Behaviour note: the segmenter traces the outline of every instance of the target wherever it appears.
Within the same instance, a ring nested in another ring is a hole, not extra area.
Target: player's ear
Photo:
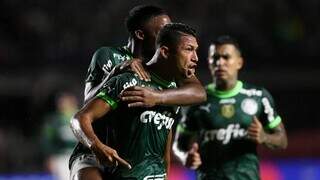
[[[238,70],[242,68],[244,63],[243,58],[241,57],[239,57],[238,62]]]
[[[168,59],[169,55],[169,48],[166,46],[161,46],[160,49],[160,54],[163,58]]]
[[[143,31],[138,29],[139,30],[135,30],[134,32],[137,39],[142,40],[144,39],[144,35]]]

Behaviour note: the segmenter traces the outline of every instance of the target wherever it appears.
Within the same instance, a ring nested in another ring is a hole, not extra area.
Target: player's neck
[[[222,91],[227,91],[232,89],[235,88],[236,85],[238,80],[237,79],[234,79],[230,80],[225,80],[227,81],[221,80],[217,80],[215,81],[216,89]]]
[[[163,80],[170,81],[174,81],[174,77],[175,75],[168,69],[168,65],[163,63],[161,62],[163,61],[159,61],[156,63],[154,63],[148,66],[147,67],[148,71],[150,71],[154,73],[158,76],[162,78]]]
[[[140,43],[139,43],[132,38],[129,38],[127,46],[131,53],[132,53],[133,57],[133,58],[137,58],[143,60],[143,62],[145,58],[143,54],[142,48],[142,44]]]

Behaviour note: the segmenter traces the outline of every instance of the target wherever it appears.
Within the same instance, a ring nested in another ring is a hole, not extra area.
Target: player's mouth
[[[195,71],[197,70],[195,70],[197,66],[196,64],[194,65],[189,66],[186,72],[186,77],[189,78],[195,75]]]
[[[223,75],[227,73],[227,71],[220,69],[216,69],[214,74],[217,76],[219,76]]]

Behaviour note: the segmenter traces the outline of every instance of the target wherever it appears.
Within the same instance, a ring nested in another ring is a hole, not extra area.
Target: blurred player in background
[[[285,129],[281,119],[275,108],[274,102],[272,97],[266,89],[253,85],[238,80],[238,71],[243,67],[243,60],[240,48],[237,42],[232,38],[228,36],[220,36],[210,48],[208,60],[213,82],[206,87],[208,97],[207,102],[200,105],[193,106],[186,110],[184,118],[178,126],[175,141],[173,147],[173,151],[186,167],[197,170],[197,175],[198,179],[215,180],[219,179],[254,180],[260,179],[259,174],[259,163],[256,146],[262,144],[271,149],[285,149],[287,146],[287,138]]]
[[[60,180],[69,180],[68,162],[67,160],[71,154],[73,149],[77,142],[77,140],[74,136],[70,128],[70,119],[78,109],[78,101],[74,94],[64,92],[58,94],[55,100],[55,111],[44,116],[44,126],[42,130],[42,137],[44,137],[42,140],[42,147],[44,151],[46,157],[45,162],[46,169],[53,175],[55,179]]]
[[[155,54],[151,60],[147,63],[146,68],[150,74],[151,80],[147,81],[142,80],[137,77],[134,72],[128,71],[113,77],[105,83],[100,91],[94,99],[90,101],[76,114],[72,120],[72,124],[74,132],[79,141],[83,144],[83,148],[79,148],[75,150],[72,159],[71,175],[72,179],[102,179],[105,167],[114,167],[112,179],[157,179],[161,180],[166,178],[170,163],[171,142],[172,134],[171,129],[174,123],[175,111],[172,107],[159,105],[149,108],[128,108],[127,103],[120,100],[119,96],[124,90],[133,86],[140,86],[158,90],[176,88],[175,80],[189,78],[194,75],[198,60],[196,51],[198,46],[195,33],[193,29],[183,24],[174,23],[165,25],[161,30],[157,38],[157,49]],[[106,123],[107,126],[114,130],[115,144],[105,144],[103,140],[105,136],[104,126],[95,126],[98,121]]]

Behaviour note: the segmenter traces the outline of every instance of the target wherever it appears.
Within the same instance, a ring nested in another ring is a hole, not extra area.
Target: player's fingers
[[[150,77],[149,73],[145,71],[145,70],[141,64],[136,64],[136,67],[139,72],[141,75],[143,79],[143,80],[148,81],[150,81]]]
[[[136,102],[132,103],[129,103],[128,106],[129,108],[138,107],[146,107],[146,104],[142,102]]]
[[[199,159],[197,159],[193,162],[193,166],[194,165],[198,166],[202,164],[200,157]]]
[[[143,101],[143,98],[139,96],[128,96],[124,97],[121,97],[121,100],[124,101],[137,101],[135,102],[139,101]]]
[[[191,148],[189,152],[192,153],[194,153],[198,151],[199,150],[199,146],[198,143],[193,143]]]
[[[148,71],[147,73],[141,63],[136,63],[134,64],[139,71],[142,76],[143,76],[144,80],[149,80],[150,75],[149,75]]]
[[[132,63],[131,67],[134,72],[137,73],[138,77],[142,80],[146,80],[146,78],[143,72],[142,73],[143,69],[142,71],[141,68],[139,65],[133,64]]]
[[[121,93],[121,97],[125,97],[136,96],[142,96],[142,92],[134,90],[126,90]]]
[[[253,131],[251,132],[252,131],[248,132],[248,134],[250,137],[254,137],[257,136],[258,133]]]
[[[113,157],[122,165],[128,168],[129,169],[131,169],[132,168],[130,164],[126,161],[117,155]]]

